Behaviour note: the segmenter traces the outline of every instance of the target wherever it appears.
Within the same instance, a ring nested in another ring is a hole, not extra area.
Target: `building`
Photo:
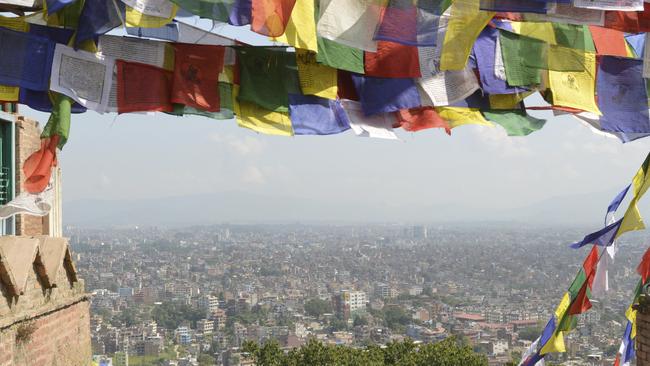
[[[187,345],[191,343],[192,339],[189,328],[185,326],[180,326],[182,327],[178,327],[175,331],[175,340],[177,344],[183,345]]]
[[[60,191],[60,170],[54,169],[51,188],[52,196],[50,213],[44,217],[22,214],[17,214],[0,221],[0,296],[5,298],[0,302],[0,366],[19,365],[87,365],[91,359],[90,318],[90,296],[84,292],[84,282],[78,278],[67,239],[61,237],[62,233]],[[25,179],[22,164],[29,156],[40,148],[40,130],[37,122],[15,114],[0,112],[0,204],[5,204],[25,191],[23,183]]]
[[[366,293],[362,291],[358,291],[342,290],[341,292],[333,297],[334,307],[335,311],[339,314],[346,318],[350,318],[350,315],[358,311],[366,310],[366,304],[368,303]]]
[[[379,283],[375,288],[375,295],[379,297],[385,299],[398,297],[399,293],[396,289],[387,284],[381,283]]]
[[[203,309],[209,314],[216,312],[219,308],[219,298],[211,295],[205,295],[200,297],[197,304],[199,308]]]
[[[204,334],[212,334],[214,329],[214,321],[212,320],[206,319],[202,319],[198,321],[197,322],[197,332]]]

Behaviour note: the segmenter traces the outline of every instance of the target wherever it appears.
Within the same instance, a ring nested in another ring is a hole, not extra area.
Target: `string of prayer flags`
[[[549,353],[558,353],[566,352],[566,347],[564,341],[564,333],[570,331],[576,327],[577,321],[576,316],[585,312],[591,308],[591,304],[589,300],[589,293],[596,273],[599,260],[598,246],[593,246],[591,250],[585,259],[581,268],[546,325],[541,335],[525,353],[519,365],[522,366],[534,366],[545,357]]]
[[[525,136],[541,129],[546,122],[529,115],[523,100],[534,93],[542,96],[555,115],[568,114],[595,133],[627,142],[650,135],[650,117],[647,81],[650,77],[650,51],[644,46],[650,26],[650,4],[640,0],[613,1],[415,0],[98,0],[88,1],[46,0],[42,4],[28,0],[10,0],[14,6],[34,6],[19,17],[0,16],[0,46],[13,52],[0,54],[0,101],[22,103],[39,110],[60,114],[54,96],[60,93],[71,99],[68,113],[99,112],[162,112],[178,115],[199,115],[214,119],[236,118],[239,125],[258,132],[280,135],[342,133],[349,126],[357,135],[396,138],[392,125],[410,132],[431,128],[451,129],[466,124],[503,127],[509,136]],[[624,217],[585,237],[576,247],[592,243],[609,248],[620,234],[643,227],[639,214],[631,207]],[[633,185],[637,200],[646,190]]]

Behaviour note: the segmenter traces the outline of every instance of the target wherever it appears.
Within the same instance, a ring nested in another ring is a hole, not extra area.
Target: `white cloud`
[[[261,139],[251,136],[236,137],[231,135],[222,135],[218,133],[213,133],[208,137],[209,140],[229,149],[230,150],[240,155],[253,155],[261,153],[265,149],[266,145]]]
[[[258,168],[254,166],[248,166],[244,171],[241,177],[241,182],[248,184],[261,184],[265,183],[266,179],[264,173]]]
[[[505,130],[499,126],[491,127],[486,127],[468,126],[464,128],[471,128],[471,134],[483,145],[490,150],[497,152],[502,157],[519,157],[531,155],[531,151],[526,137],[516,136],[508,136]]]

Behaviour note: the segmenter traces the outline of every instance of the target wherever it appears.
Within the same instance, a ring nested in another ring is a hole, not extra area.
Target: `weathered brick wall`
[[[646,296],[641,296],[639,304],[637,308],[637,336],[635,340],[636,346],[637,366],[650,366],[650,299]]]
[[[27,275],[27,285],[24,293],[18,296],[12,296],[5,283],[0,282],[0,366],[74,366],[89,365],[91,358],[91,348],[89,310],[89,297],[84,291],[84,284],[82,280],[73,281],[68,269],[62,267],[51,281],[57,285],[48,289],[38,274],[39,268],[33,263]]]
[[[53,310],[38,317],[22,321],[0,331],[0,366],[62,366],[89,365],[91,357],[90,346],[89,304],[87,300],[81,299],[76,302],[61,308]]]
[[[32,120],[19,116],[16,123],[16,156],[16,194],[20,194],[24,190],[23,185],[25,177],[22,171],[22,164],[31,154],[40,148],[40,129],[37,121]],[[49,225],[47,216],[43,217],[24,215],[16,215],[16,235],[48,235]]]

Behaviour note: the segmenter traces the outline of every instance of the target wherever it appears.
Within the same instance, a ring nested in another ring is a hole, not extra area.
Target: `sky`
[[[543,129],[527,137],[508,137],[500,127],[464,126],[454,129],[451,137],[438,129],[412,133],[399,130],[400,142],[356,137],[351,131],[340,135],[281,137],[263,135],[238,127],[234,120],[222,121],[192,116],[178,117],[161,114],[98,115],[95,111],[73,116],[69,140],[59,158],[63,171],[63,200],[67,202],[89,199],[116,200],[149,199],[233,191],[254,193],[266,196],[280,196],[315,199],[330,202],[347,200],[378,203],[399,203],[403,205],[436,205],[455,204],[483,209],[492,207],[509,208],[524,206],[553,197],[608,191],[614,194],[628,184],[650,149],[650,138],[625,144],[594,133],[570,117],[553,117],[547,112],[532,113],[538,117],[551,117]],[[47,115],[21,106],[21,113],[45,123]]]

